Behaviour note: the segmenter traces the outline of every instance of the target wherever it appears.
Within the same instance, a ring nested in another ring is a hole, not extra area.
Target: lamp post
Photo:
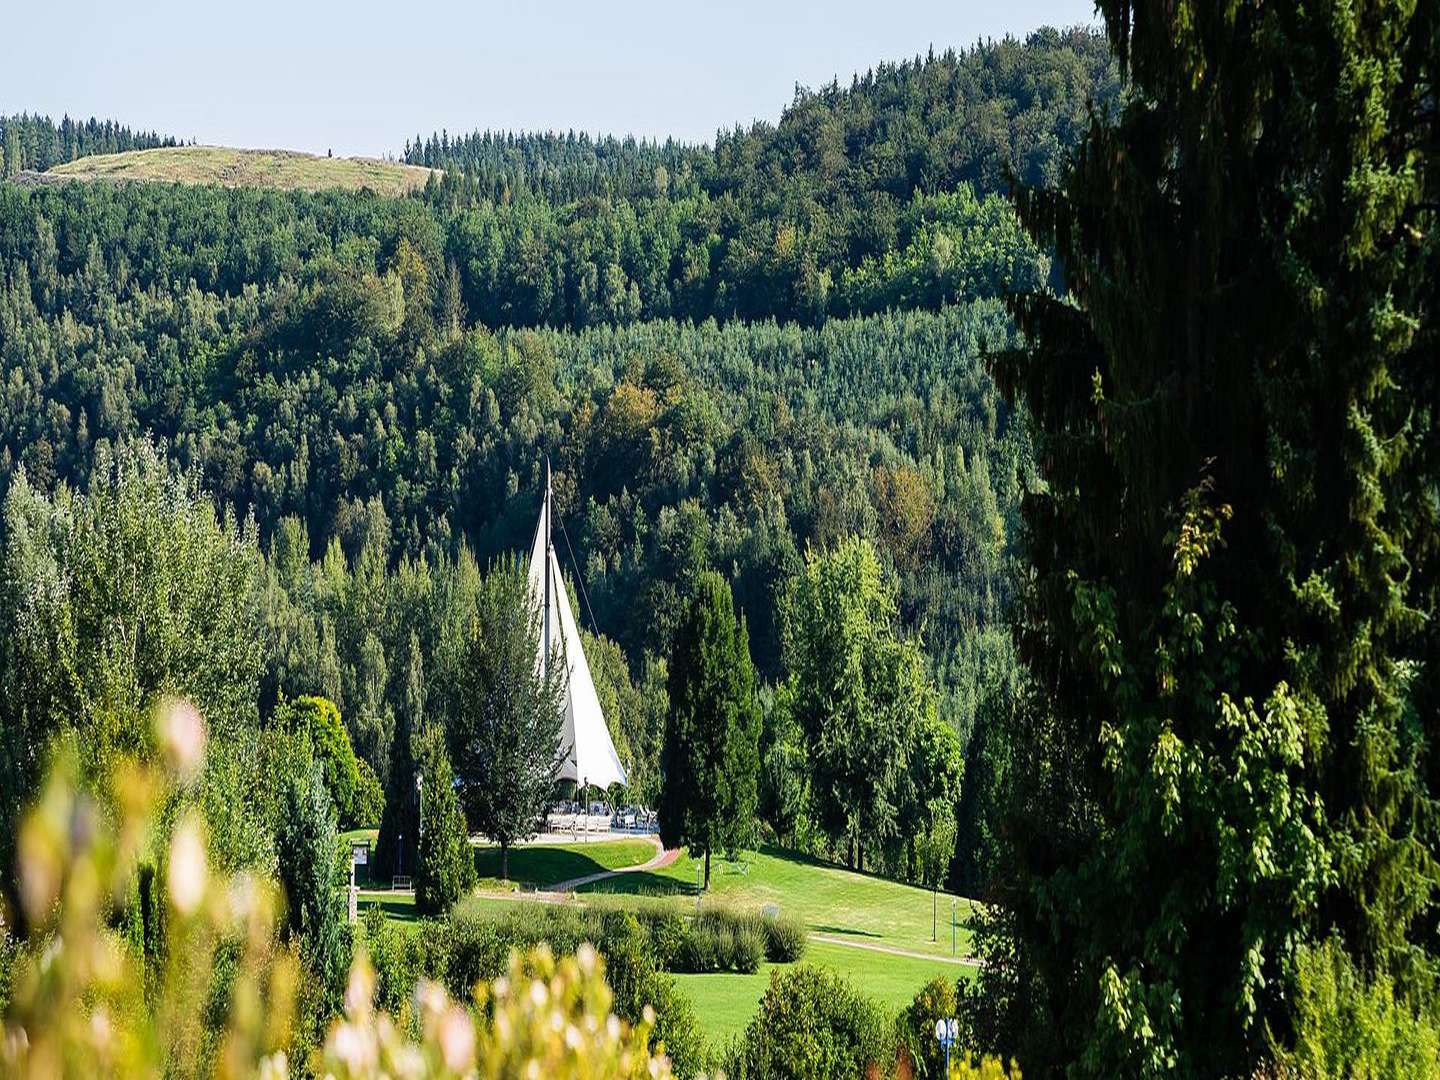
[[[945,1069],[944,1076],[948,1079],[950,1072],[950,1060],[951,1048],[958,1038],[958,1021],[954,1018],[941,1018],[936,1021],[934,1030],[935,1036],[945,1055]]]

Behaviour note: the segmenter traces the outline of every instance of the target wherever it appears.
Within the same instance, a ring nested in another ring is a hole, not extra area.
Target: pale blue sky
[[[1013,0],[990,4],[900,0],[750,0],[708,4],[623,0],[537,2],[438,0],[18,0],[6,5],[0,49],[0,110],[108,117],[207,143],[372,154],[401,150],[407,137],[440,129],[568,129],[709,141],[717,127],[777,117],[798,82],[812,87],[887,59],[1050,26],[1091,22],[1092,0]]]

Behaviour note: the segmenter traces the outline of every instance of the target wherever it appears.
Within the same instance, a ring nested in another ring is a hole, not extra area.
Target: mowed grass
[[[952,983],[973,977],[975,969],[938,960],[923,960],[880,953],[839,944],[812,940],[801,963],[827,968],[840,974],[866,995],[893,1014],[908,1006],[921,987],[936,977]],[[744,1030],[752,1018],[774,972],[784,972],[794,965],[764,964],[756,974],[675,974],[676,984],[692,999],[701,1024],[713,1046],[717,1048]]]
[[[812,933],[802,962],[839,972],[861,992],[891,1012],[904,1008],[924,984],[937,976],[951,982],[972,977],[975,968],[950,961],[950,895],[938,895],[938,941],[931,941],[931,892],[776,849],[747,854],[744,864],[712,859],[712,885],[700,902],[756,911],[771,903],[802,920]],[[774,973],[787,967],[765,963],[756,974],[675,974],[676,982],[693,1001],[703,1030],[716,1048],[746,1028]],[[655,851],[648,842],[628,840],[578,845],[551,845],[519,847],[511,853],[511,877],[535,885],[647,861]],[[605,893],[607,902],[624,906],[631,898],[656,897],[683,915],[695,911],[696,861],[684,855],[667,869],[626,874],[581,888],[581,898]],[[397,923],[414,924],[413,899],[379,890],[361,892],[361,906],[377,902]],[[498,873],[498,849],[477,848],[477,867]],[[961,925],[956,934],[958,957],[968,955],[971,934]],[[969,901],[954,897],[957,920],[967,919],[972,907]],[[473,897],[465,903],[508,904],[511,898]],[[902,950],[920,955],[901,955],[881,949]],[[818,935],[833,936],[841,941],[824,941]]]
[[[330,158],[286,150],[252,150],[207,146],[187,146],[149,149],[81,158],[51,169],[47,175],[87,180],[141,181],[189,184],[216,184],[233,187],[268,187],[286,190],[369,189],[381,195],[397,196],[424,187],[433,170],[363,158]]]
[[[508,861],[509,883],[534,888],[548,888],[558,883],[591,874],[646,863],[656,854],[656,847],[646,839],[622,840],[565,845],[528,845],[511,848]],[[486,846],[475,848],[476,873],[481,888],[505,887],[500,878],[500,852],[498,847]]]
[[[960,958],[969,954],[970,934],[965,925],[973,908],[970,901],[941,892],[937,901],[929,890],[854,871],[780,849],[770,848],[747,854],[740,864],[712,858],[711,887],[702,901],[756,911],[770,904],[801,919],[814,934],[821,934],[939,957],[950,956],[952,899],[957,923],[955,952]],[[693,910],[697,862],[684,854],[673,865],[662,869],[631,874],[581,887],[581,892],[616,892],[670,897],[678,910]],[[937,913],[936,940],[932,940],[932,903]]]

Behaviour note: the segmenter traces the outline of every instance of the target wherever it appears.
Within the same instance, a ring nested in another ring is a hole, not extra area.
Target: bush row
[[[367,909],[362,938],[376,972],[377,1002],[403,1023],[409,1023],[415,985],[422,977],[442,982],[453,996],[468,1001],[478,982],[494,980],[506,972],[512,949],[525,954],[543,943],[558,957],[575,953],[583,942],[592,943],[604,959],[606,979],[614,994],[613,1008],[617,1016],[632,1023],[641,1019],[647,1004],[655,1011],[654,1040],[670,1058],[677,1077],[700,1075],[707,1066],[705,1044],[689,999],[679,993],[658,959],[664,949],[673,956],[679,949],[684,927],[677,915],[666,917],[656,908],[639,912],[536,904],[506,905],[496,912],[476,903],[461,902],[446,919],[423,921],[418,930],[388,924],[378,906]]]
[[[793,963],[803,955],[807,940],[804,924],[791,916],[760,914],[718,907],[704,910],[690,922],[671,970],[692,973],[727,971],[750,973],[757,971],[762,960],[778,963]]]

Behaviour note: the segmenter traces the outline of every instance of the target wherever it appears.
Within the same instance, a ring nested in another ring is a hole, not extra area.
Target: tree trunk
[[[848,837],[847,863],[847,867],[853,870],[855,867],[855,839],[852,831]]]
[[[508,881],[508,843],[502,841],[500,845],[501,859],[501,877],[502,881]]]
[[[707,847],[705,854],[704,881],[704,890],[708,890],[710,882],[710,851]]]
[[[937,941],[938,927],[938,886],[932,890],[932,942]]]

